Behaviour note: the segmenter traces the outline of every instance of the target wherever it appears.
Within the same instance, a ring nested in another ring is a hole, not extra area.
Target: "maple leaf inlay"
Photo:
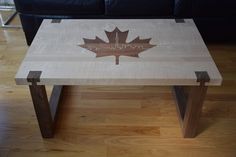
[[[79,46],[86,49],[96,53],[96,57],[98,57],[111,56],[111,55],[116,57],[116,64],[119,64],[119,57],[122,56],[139,57],[138,54],[146,50],[155,46],[157,45],[153,45],[149,44],[151,38],[145,39],[141,39],[138,35],[135,39],[128,43],[126,43],[127,36],[129,31],[128,30],[123,32],[121,32],[117,27],[111,32],[105,31],[106,35],[107,36],[109,41],[108,43],[96,36],[95,39],[89,39],[83,38],[84,42],[84,44]]]

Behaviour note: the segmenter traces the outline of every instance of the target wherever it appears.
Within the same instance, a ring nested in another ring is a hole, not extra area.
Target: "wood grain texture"
[[[204,72],[196,72],[197,80],[197,82],[201,82],[199,86],[188,86],[189,91],[185,91],[186,86],[174,86],[173,89],[173,94],[176,100],[177,113],[179,118],[180,124],[183,134],[184,138],[192,138],[196,136],[196,133],[198,124],[201,114],[203,104],[207,91],[207,87],[205,83],[210,81],[210,79],[207,72],[203,71]]]
[[[40,76],[38,71],[30,71],[27,79],[30,83],[31,80],[32,85],[29,85],[29,87],[35,111],[38,121],[41,133],[43,138],[53,138],[55,125],[57,118],[57,110],[60,103],[62,88],[63,90],[63,86],[58,86],[58,85],[53,87],[52,92],[50,97],[50,101],[48,101],[48,98],[45,87],[44,85],[37,85],[37,81],[41,80],[40,79]]]
[[[223,80],[215,64],[192,19],[185,19],[183,23],[176,23],[175,19],[127,20],[115,20],[63,20],[59,23],[55,23],[50,20],[45,20],[42,24],[31,46],[16,75],[16,83],[22,85],[28,84],[26,77],[29,71],[42,71],[40,84],[51,85],[57,84],[58,85],[198,85],[197,79],[195,75],[195,71],[207,71],[211,80],[207,85],[220,85]],[[136,51],[136,47],[144,50],[134,56],[129,56],[131,52]],[[125,43],[134,43],[133,48]],[[112,52],[113,56],[107,55]],[[115,31],[113,35],[108,34]],[[138,43],[141,41],[147,44]],[[84,41],[88,41],[86,46]],[[95,42],[102,42],[99,44],[93,42]],[[110,46],[106,44],[111,42]],[[115,52],[116,48],[118,52]]]
[[[52,92],[51,94],[49,103],[50,107],[51,114],[53,121],[55,121],[57,116],[57,109],[59,108],[59,104],[61,99],[62,94],[63,86],[62,86],[57,85],[53,86]]]
[[[34,84],[29,86],[29,87],[33,103],[35,111],[38,121],[42,137],[47,138],[53,137],[54,129],[53,118],[51,114],[50,108],[50,104],[49,104],[46,91],[45,86],[41,85],[37,85],[33,83]]]
[[[174,86],[173,89],[173,93],[175,100],[176,98],[177,112],[178,114],[181,122],[182,124],[182,120],[183,121],[186,109],[187,100],[187,96],[184,90],[184,87],[182,86]]]
[[[28,157],[65,157],[63,156],[74,157],[82,156],[85,157],[118,157],[122,156],[127,157],[181,157],[185,156],[200,157],[235,157],[236,151],[236,104],[236,48],[235,44],[209,44],[207,45],[224,79],[223,83],[221,87],[209,87],[200,122],[198,132],[200,133],[197,138],[191,139],[183,139],[179,125],[176,112],[175,105],[170,88],[166,87],[142,86],[92,86],[66,87],[63,91],[61,110],[57,127],[56,138],[48,140],[42,140],[27,86],[15,86],[14,76],[28,48],[22,30],[9,29],[5,30],[0,29],[0,157],[17,157],[21,156]]]
[[[191,87],[190,91],[186,105],[186,109],[185,114],[183,121],[183,133],[184,137],[195,137],[197,132],[198,122],[199,124],[200,117],[202,110],[203,103],[206,95],[207,90],[207,86],[205,86],[204,84],[196,87]]]

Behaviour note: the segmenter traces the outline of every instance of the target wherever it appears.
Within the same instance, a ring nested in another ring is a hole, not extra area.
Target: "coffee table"
[[[52,20],[44,20],[39,29],[37,34],[24,59],[15,77],[17,85],[28,85],[30,90],[41,133],[44,138],[48,138],[53,137],[55,117],[63,85],[135,85],[172,86],[175,99],[181,127],[183,133],[183,137],[191,138],[196,136],[196,131],[201,112],[202,107],[208,86],[221,86],[222,78],[217,68],[192,19],[129,19],[125,20],[121,19],[91,20],[68,20],[54,19]],[[49,102],[46,94],[45,85],[53,85],[54,87]]]

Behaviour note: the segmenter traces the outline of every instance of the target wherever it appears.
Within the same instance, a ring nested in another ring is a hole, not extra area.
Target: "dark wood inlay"
[[[199,83],[204,84],[205,82],[209,82],[210,80],[210,78],[207,72],[205,71],[196,71],[195,73],[197,78],[197,82],[201,82]]]
[[[61,21],[61,19],[52,19],[51,23],[60,23]]]
[[[36,83],[36,82],[40,82],[40,77],[42,73],[42,71],[30,71],[27,77],[27,81],[29,82]]]
[[[175,19],[175,22],[178,23],[185,23],[185,20],[183,19]]]
[[[116,27],[112,32],[105,31],[106,35],[107,36],[109,41],[108,43],[97,37],[94,39],[88,39],[84,38],[84,44],[80,45],[79,46],[86,49],[96,53],[96,57],[113,56],[115,56],[116,60],[116,64],[119,64],[119,57],[122,56],[139,57],[139,53],[140,53],[157,45],[152,45],[149,43],[151,39],[151,38],[146,39],[142,39],[138,36],[130,42],[128,44],[126,41],[128,34],[128,30],[123,32],[121,31]]]

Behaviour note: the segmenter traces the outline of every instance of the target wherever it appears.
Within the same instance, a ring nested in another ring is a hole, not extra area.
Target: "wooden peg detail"
[[[52,19],[51,23],[61,23],[61,19]]]
[[[183,19],[175,19],[175,22],[178,23],[185,23],[185,20]]]

